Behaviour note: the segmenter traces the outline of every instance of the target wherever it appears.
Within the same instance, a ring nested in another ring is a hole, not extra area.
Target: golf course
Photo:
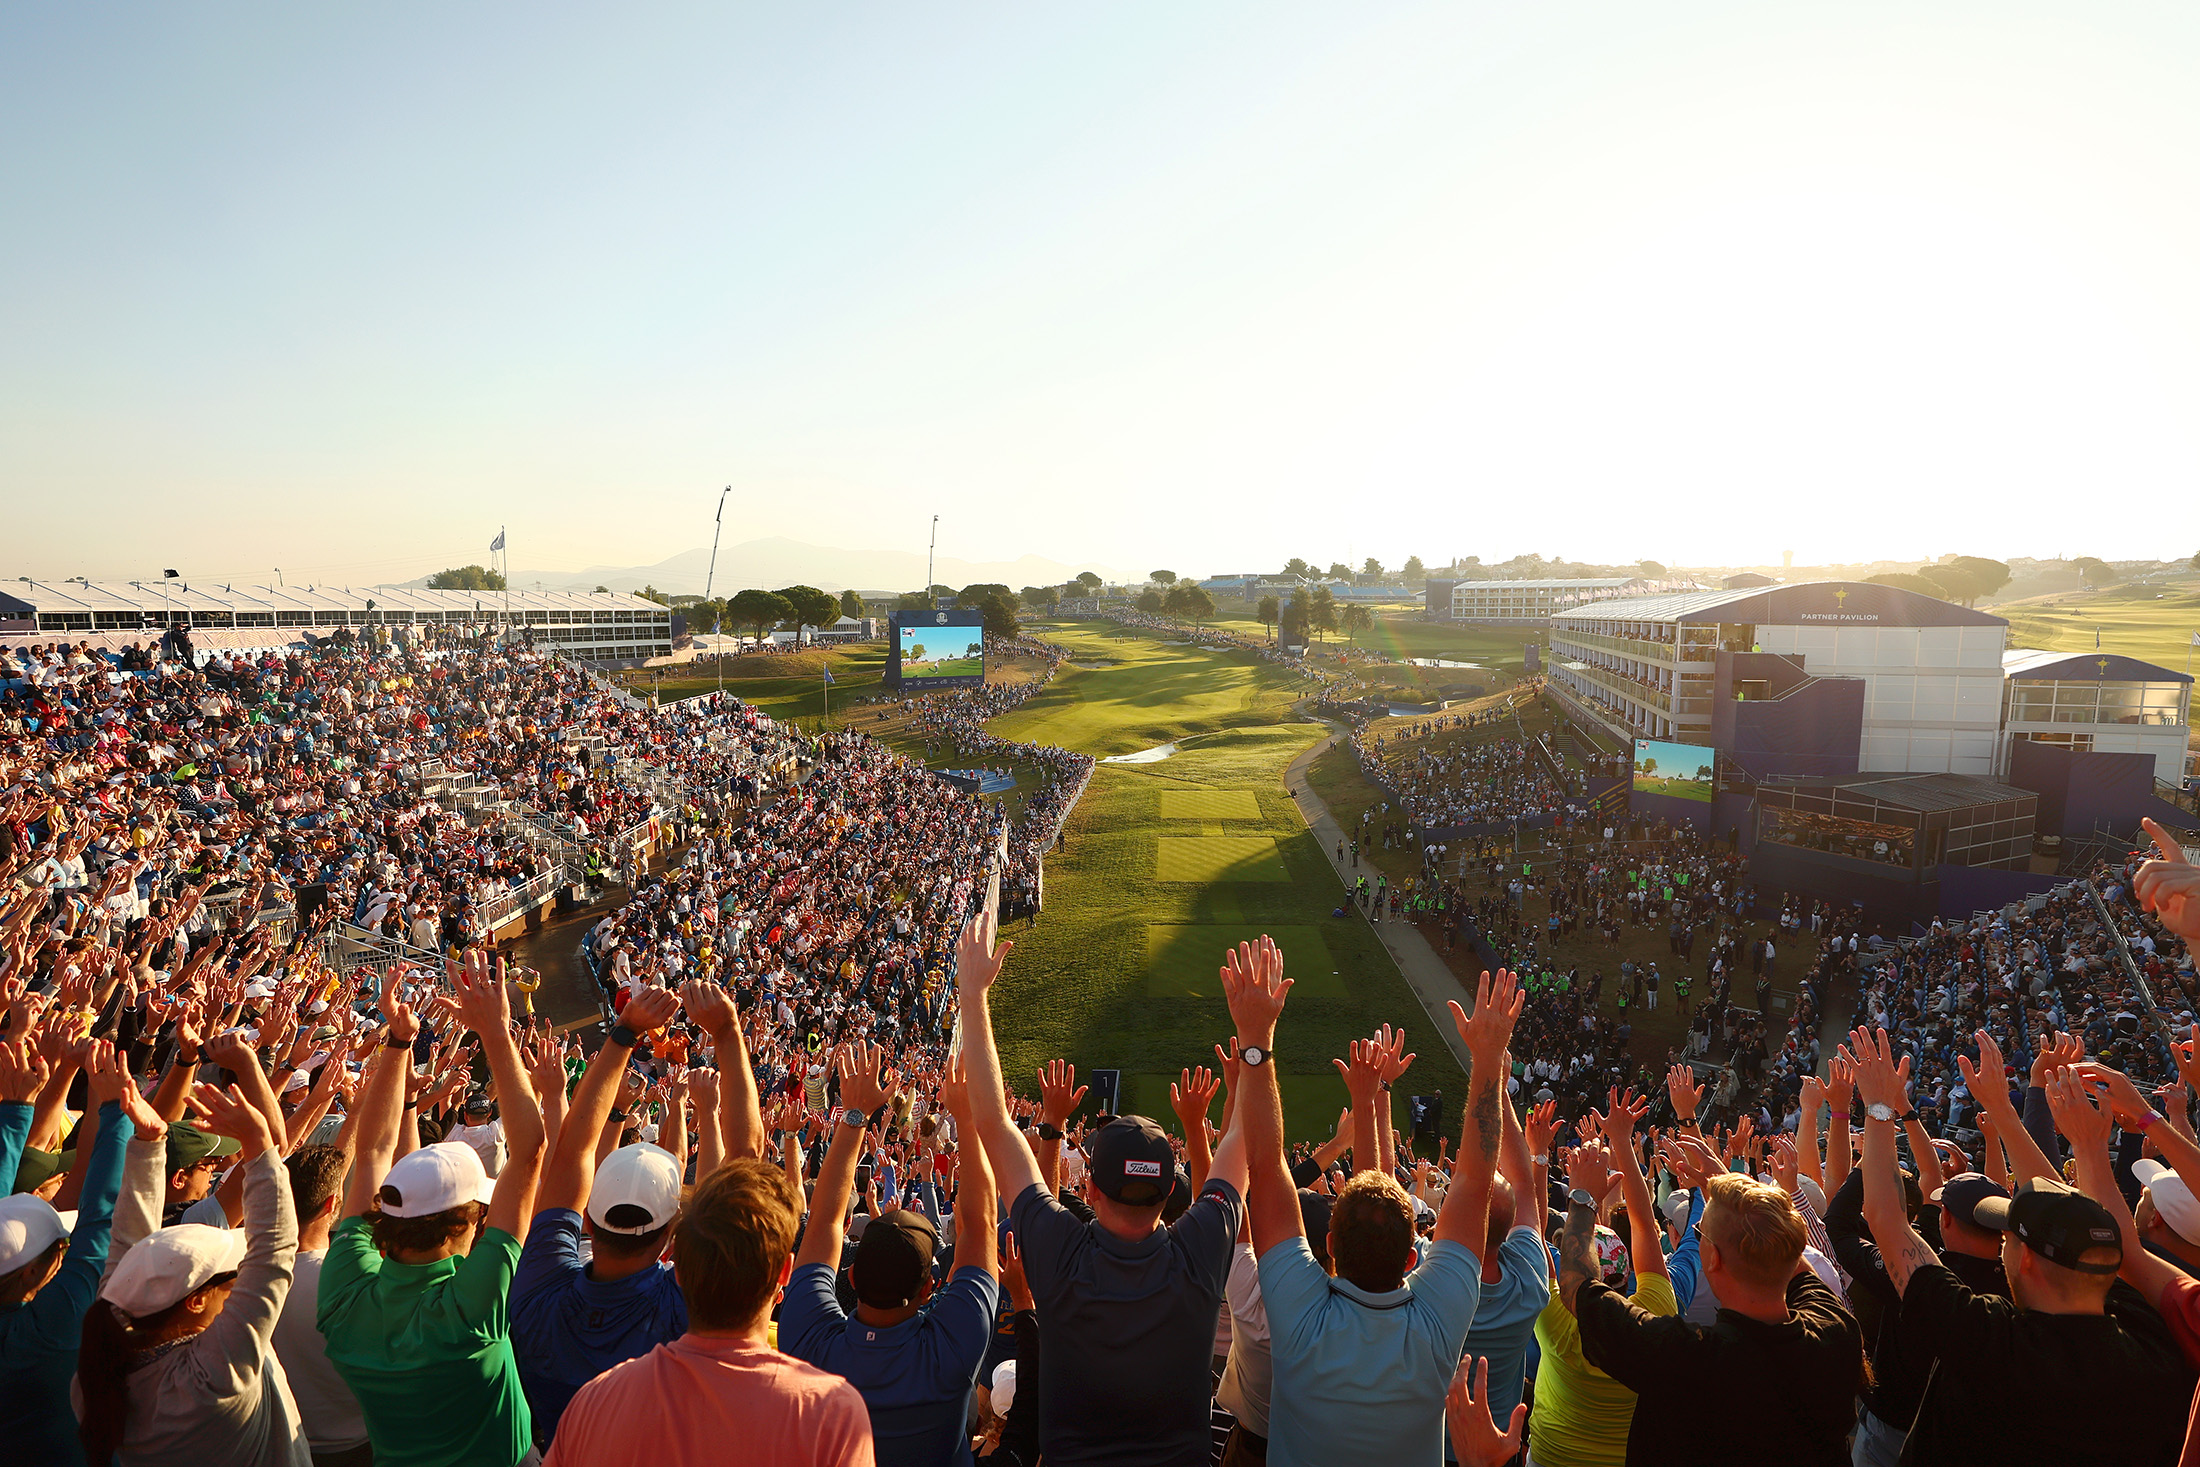
[[[1362,918],[1332,918],[1342,890],[1283,787],[1284,770],[1327,731],[1293,711],[1304,687],[1294,676],[1242,652],[1208,649],[1096,623],[1032,627],[1089,667],[1064,666],[1046,691],[987,726],[1005,737],[1054,744],[1106,758],[1175,743],[1174,754],[1147,764],[1101,763],[1046,868],[1047,901],[1037,925],[1007,933],[1017,946],[1000,981],[993,1013],[1010,1082],[1035,1095],[1034,1071],[1050,1057],[1123,1072],[1125,1109],[1168,1118],[1168,1085],[1183,1067],[1213,1062],[1213,1046],[1233,1032],[1217,978],[1224,947],[1267,932],[1282,946],[1294,988],[1276,1048],[1291,1137],[1325,1139],[1346,1099],[1331,1060],[1384,1021],[1419,1015],[1419,1005]],[[1418,1059],[1398,1095],[1444,1092],[1454,1117],[1465,1079],[1437,1035],[1408,1035]]]

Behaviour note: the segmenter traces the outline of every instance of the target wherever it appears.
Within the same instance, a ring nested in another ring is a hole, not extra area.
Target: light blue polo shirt
[[[1271,1395],[1269,1460],[1279,1467],[1437,1467],[1443,1460],[1445,1398],[1480,1297],[1480,1261],[1458,1242],[1437,1241],[1399,1289],[1377,1294],[1323,1273],[1302,1236],[1271,1247],[1259,1262],[1261,1289],[1269,1320],[1274,1375]]]

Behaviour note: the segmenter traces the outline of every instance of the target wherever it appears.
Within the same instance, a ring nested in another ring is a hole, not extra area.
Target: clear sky
[[[727,540],[777,534],[834,546],[922,548],[930,514],[943,515],[942,553],[1222,571],[1351,556],[1657,558],[1681,564],[1975,553],[2185,557],[2200,548],[2200,7],[2167,3],[1256,4],[6,7],[0,17],[0,573],[132,575],[179,563],[197,576],[394,580],[481,555],[504,522],[526,567],[645,564],[708,541],[716,488],[735,484]]]

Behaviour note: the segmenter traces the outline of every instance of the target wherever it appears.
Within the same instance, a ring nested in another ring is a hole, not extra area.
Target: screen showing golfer
[[[1707,802],[1713,799],[1714,751],[1707,747],[1638,738],[1635,742],[1632,788],[1637,792]]]
[[[982,625],[944,625],[936,624],[901,625],[898,629],[901,677],[908,680],[939,678],[978,678],[984,675]]]

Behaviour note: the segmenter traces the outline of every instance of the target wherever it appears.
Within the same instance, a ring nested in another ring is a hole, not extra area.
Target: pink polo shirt
[[[730,1452],[759,1467],[874,1467],[873,1442],[867,1411],[859,1392],[847,1381],[763,1345],[740,1340],[707,1339],[688,1334],[608,1370],[581,1388],[563,1414],[545,1467],[678,1467],[725,1462]]]

